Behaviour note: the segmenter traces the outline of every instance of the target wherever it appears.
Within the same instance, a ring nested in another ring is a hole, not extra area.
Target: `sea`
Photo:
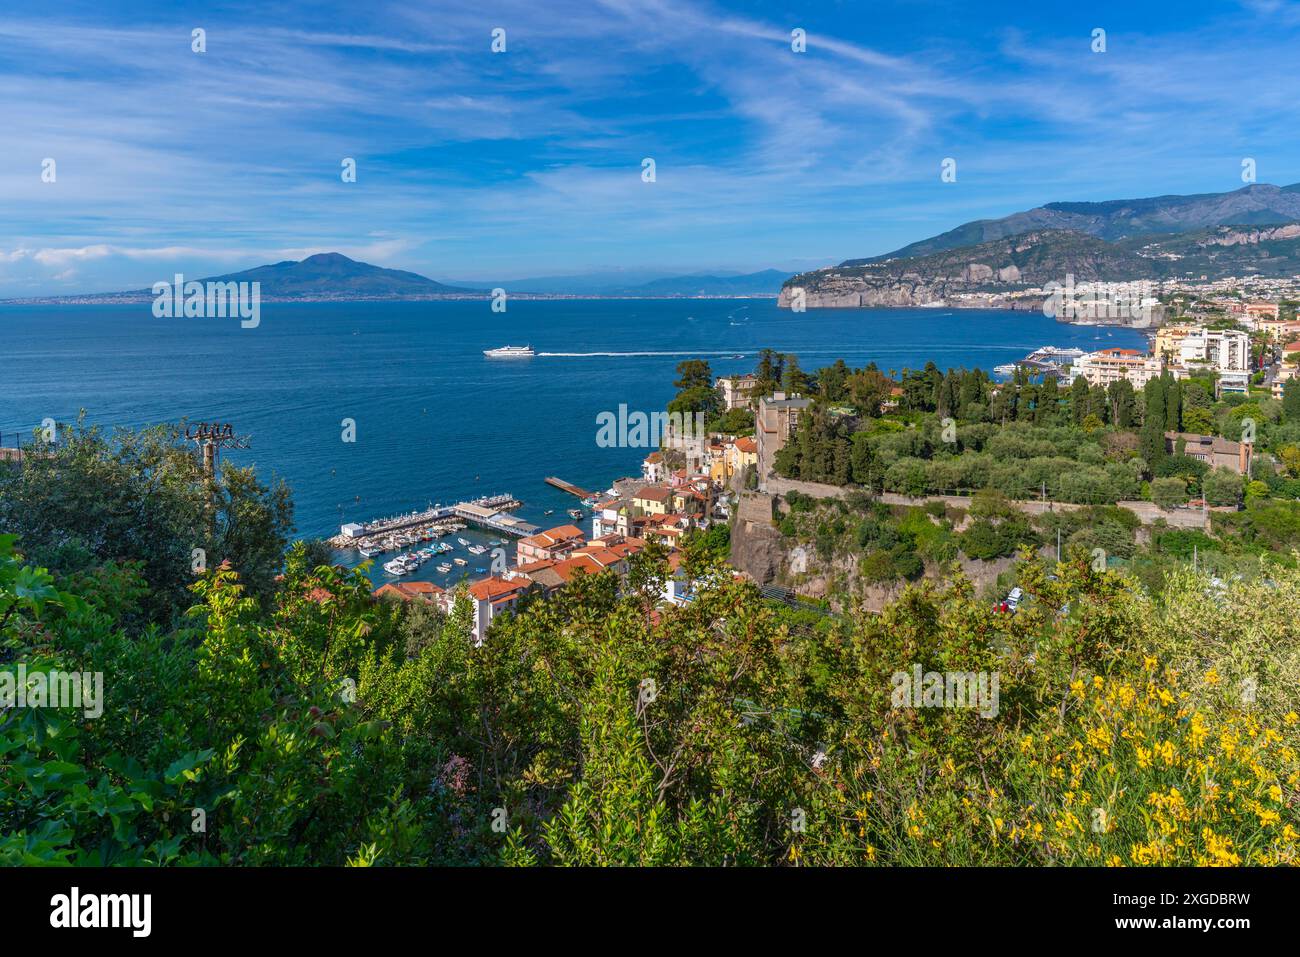
[[[506,492],[523,502],[515,515],[542,527],[565,523],[579,500],[544,483],[552,475],[590,490],[605,490],[616,478],[637,475],[648,448],[604,448],[597,440],[599,414],[662,410],[675,393],[676,364],[690,358],[707,359],[715,376],[753,371],[761,348],[796,354],[807,372],[842,358],[855,368],[873,361],[886,373],[925,365],[992,369],[1046,345],[1092,349],[1145,346],[1145,334],[1133,329],[1068,325],[1034,312],[943,308],[784,311],[768,299],[551,300],[508,300],[505,312],[493,312],[488,301],[262,303],[260,324],[243,329],[237,319],[156,319],[149,305],[0,305],[0,446],[27,441],[45,419],[73,422],[84,409],[86,422],[108,428],[180,421],[229,423],[250,447],[221,452],[222,462],[255,466],[264,478],[281,477],[292,486],[298,537],[333,537],[343,524]],[[441,576],[430,561],[413,577],[445,584],[489,563],[455,548],[470,563]],[[509,344],[532,346],[534,359],[488,359],[482,351]],[[486,546],[497,534],[469,528],[458,536]],[[389,580],[380,560],[368,569],[375,583]],[[355,565],[361,556],[348,550],[339,559]]]

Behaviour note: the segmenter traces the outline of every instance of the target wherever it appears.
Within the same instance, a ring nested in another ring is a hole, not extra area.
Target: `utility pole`
[[[251,446],[251,438],[247,436],[236,436],[231,423],[198,423],[194,425],[186,425],[184,434],[187,439],[195,442],[200,449],[201,461],[208,493],[209,523],[215,535],[216,509],[216,468],[219,448],[246,449]]]

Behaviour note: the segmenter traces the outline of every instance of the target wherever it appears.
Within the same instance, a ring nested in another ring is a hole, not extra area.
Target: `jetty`
[[[573,495],[581,499],[589,499],[597,497],[598,493],[587,490],[561,479],[556,477],[546,477],[545,482],[550,485],[563,491]]]
[[[457,520],[519,537],[536,534],[540,529],[509,514],[509,510],[518,507],[523,503],[506,493],[449,505],[435,505],[425,510],[405,513],[366,523],[348,523],[341,526],[339,537],[330,541],[346,547],[359,541],[419,527],[426,527]]]

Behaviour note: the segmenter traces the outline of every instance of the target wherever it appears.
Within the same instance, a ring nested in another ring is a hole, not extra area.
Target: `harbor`
[[[520,538],[535,534],[541,529],[510,514],[509,510],[520,507],[522,503],[507,492],[449,505],[435,504],[424,510],[405,513],[365,523],[347,523],[342,526],[338,535],[327,541],[336,550],[358,552],[364,561],[379,558],[390,552],[397,554],[382,565],[388,576],[399,577],[415,573],[424,563],[437,560],[437,572],[445,576],[459,569],[466,573],[470,572],[470,559],[449,555],[459,544],[473,557],[485,556],[491,548],[500,548],[508,545],[508,539],[500,538],[478,543],[459,536],[454,544],[437,540],[460,532],[472,526]],[[475,573],[486,574],[487,565],[472,567]]]
[[[518,508],[522,503],[511,495],[507,493],[449,505],[436,504],[425,510],[405,513],[366,523],[348,523],[341,526],[339,535],[327,540],[331,546],[342,549],[349,548],[365,551],[367,547],[410,535],[413,529],[422,538],[435,538],[464,528],[469,524],[519,537],[535,534],[539,528],[509,514],[510,510]]]
[[[1060,348],[1053,346],[1044,346],[1035,350],[1019,361],[996,366],[993,371],[999,375],[1009,376],[1014,374],[1019,367],[1033,374],[1054,374],[1061,376],[1084,354],[1084,350],[1077,348]]]

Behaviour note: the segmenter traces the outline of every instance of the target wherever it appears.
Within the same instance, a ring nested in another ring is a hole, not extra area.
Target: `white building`
[[[1118,348],[1085,354],[1074,361],[1072,368],[1075,378],[1082,377],[1092,386],[1108,387],[1110,383],[1127,379],[1138,392],[1152,379],[1161,376],[1162,364],[1159,358],[1142,354],[1138,350]]]
[[[757,377],[752,374],[739,375],[741,376],[719,377],[716,381],[716,388],[721,391],[725,410],[748,407],[753,397],[752,392],[758,381]]]
[[[1249,371],[1250,342],[1248,333],[1237,330],[1211,330],[1200,328],[1183,337],[1179,345],[1179,358],[1182,364],[1192,370],[1198,368],[1207,368],[1220,373],[1240,373]]]

